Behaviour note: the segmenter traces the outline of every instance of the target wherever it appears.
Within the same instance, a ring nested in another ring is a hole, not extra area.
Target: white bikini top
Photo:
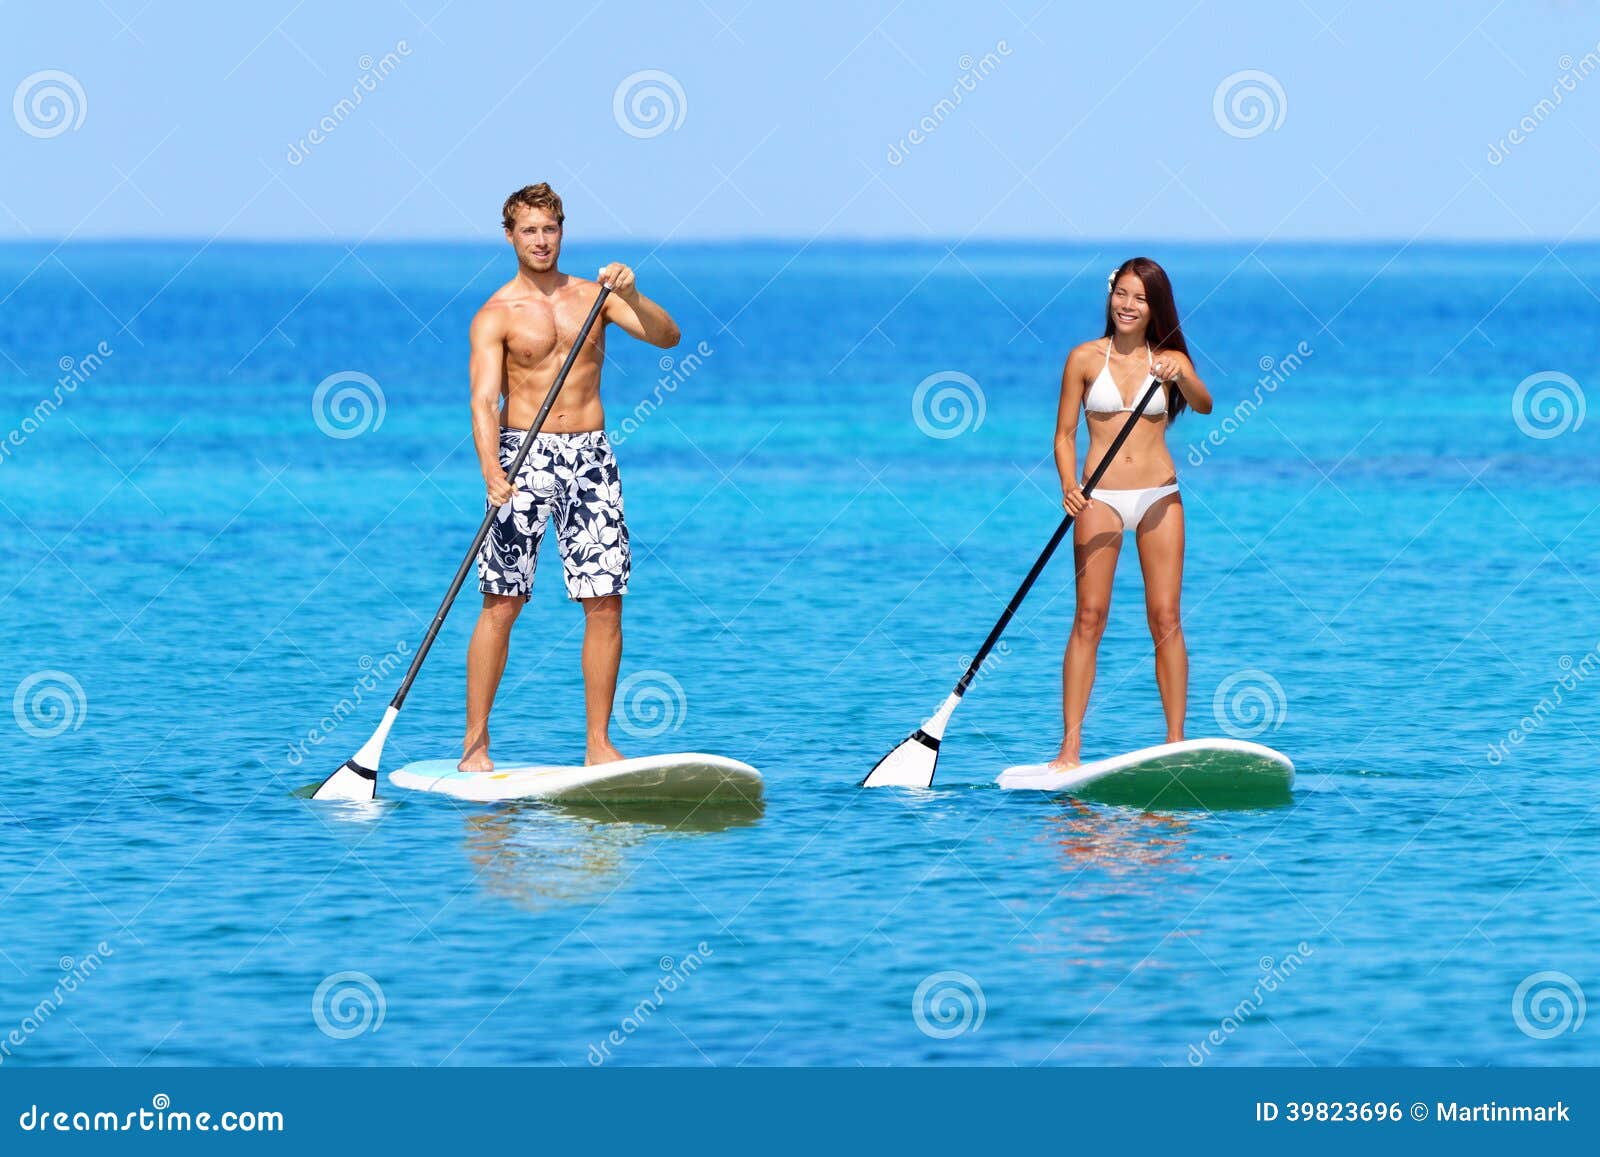
[[[1112,342],[1108,338],[1105,360],[1101,370],[1093,382],[1084,400],[1084,408],[1088,413],[1105,414],[1132,412],[1137,401],[1153,379],[1153,373],[1147,375],[1136,390],[1133,403],[1125,403],[1109,369],[1109,358]],[[1166,386],[1161,384],[1143,412],[1143,417],[1164,417],[1167,410]],[[1147,354],[1153,370],[1153,357],[1147,345]]]

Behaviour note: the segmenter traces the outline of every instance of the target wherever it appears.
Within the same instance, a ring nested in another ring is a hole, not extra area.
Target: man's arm
[[[509,501],[514,491],[499,462],[500,420],[504,374],[505,324],[503,310],[485,306],[475,317],[470,330],[470,357],[469,370],[473,437],[490,502],[498,506]]]
[[[681,337],[679,327],[662,307],[638,291],[633,270],[620,263],[613,263],[600,270],[598,280],[611,286],[613,291],[605,306],[606,319],[633,337],[663,349],[676,347]]]

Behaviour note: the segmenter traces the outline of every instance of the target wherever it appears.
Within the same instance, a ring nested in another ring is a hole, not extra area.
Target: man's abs
[[[575,364],[553,405],[542,427],[542,433],[571,433],[604,429],[604,412],[599,393],[599,374],[594,366]],[[533,423],[554,381],[553,374],[530,374],[523,375],[509,374],[501,414],[501,425],[513,429],[526,429]]]

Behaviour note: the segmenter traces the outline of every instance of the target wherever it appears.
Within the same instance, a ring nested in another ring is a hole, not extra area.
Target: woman
[[[1212,410],[1212,398],[1190,360],[1167,275],[1156,262],[1139,256],[1124,263],[1109,277],[1104,336],[1074,348],[1063,369],[1055,445],[1065,511],[1075,517],[1076,613],[1064,660],[1064,738],[1052,768],[1071,768],[1080,762],[1081,728],[1095,674],[1096,652],[1104,630],[1115,571],[1125,532],[1134,532],[1145,584],[1147,620],[1155,646],[1156,675],[1166,719],[1167,743],[1182,740],[1187,694],[1187,658],[1179,611],[1184,543],[1183,509],[1172,458],[1165,443],[1166,427],[1188,406],[1203,414]],[[1080,408],[1086,416],[1089,440],[1082,479],[1093,473],[1153,380],[1154,396],[1089,498],[1085,499],[1076,469],[1076,440]]]

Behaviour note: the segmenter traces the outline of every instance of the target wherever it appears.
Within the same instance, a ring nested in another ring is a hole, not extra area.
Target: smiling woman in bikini
[[[1062,482],[1064,510],[1075,516],[1076,612],[1064,660],[1063,685],[1064,738],[1051,767],[1064,768],[1079,764],[1083,721],[1095,675],[1097,649],[1106,623],[1116,566],[1125,532],[1134,532],[1146,590],[1146,614],[1155,649],[1155,669],[1166,721],[1166,742],[1182,741],[1187,694],[1188,663],[1179,610],[1184,546],[1184,519],[1174,463],[1164,440],[1168,425],[1187,406],[1203,414],[1212,411],[1212,398],[1189,358],[1167,274],[1153,261],[1139,256],[1124,263],[1110,276],[1104,336],[1074,348],[1063,370],[1054,453]],[[1152,379],[1161,384],[1089,500],[1082,495],[1082,482],[1099,464]],[[1077,471],[1076,439],[1080,409],[1085,415],[1090,440],[1082,474]]]

